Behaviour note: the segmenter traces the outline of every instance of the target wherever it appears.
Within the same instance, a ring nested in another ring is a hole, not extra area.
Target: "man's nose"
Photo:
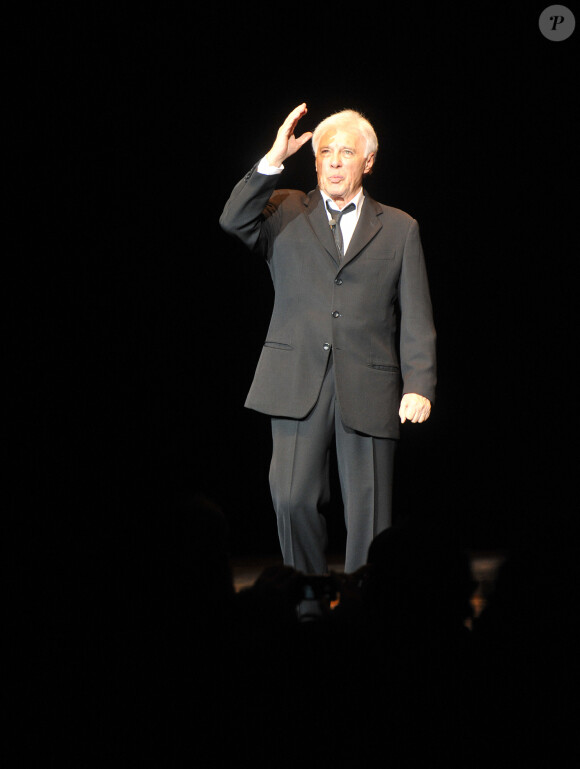
[[[334,167],[339,166],[341,163],[340,153],[336,153],[332,156],[331,161],[331,165]]]

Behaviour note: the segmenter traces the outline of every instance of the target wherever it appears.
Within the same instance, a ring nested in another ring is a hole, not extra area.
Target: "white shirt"
[[[349,203],[354,203],[355,209],[344,214],[340,220],[340,228],[342,233],[344,248],[344,253],[346,254],[348,247],[358,221],[364,200],[364,196],[362,186],[359,191]],[[324,191],[320,190],[324,203],[329,222],[331,217],[326,206],[327,199],[334,210],[339,210],[337,206],[334,202],[331,197],[327,195]]]
[[[361,188],[357,194],[350,202],[355,203],[355,209],[345,214],[341,218],[340,225],[343,238],[344,248],[344,254],[346,252],[358,221],[364,200],[363,188]],[[271,175],[280,174],[284,169],[283,165],[278,167],[269,165],[264,156],[258,165],[257,172],[267,175]],[[335,203],[324,191],[320,190],[328,220],[330,221],[331,216],[326,207],[326,201],[329,200],[332,208],[339,210]]]

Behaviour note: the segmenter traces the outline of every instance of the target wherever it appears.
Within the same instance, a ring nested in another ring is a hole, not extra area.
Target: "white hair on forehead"
[[[327,117],[318,124],[313,133],[311,141],[314,154],[316,155],[321,137],[326,130],[330,128],[354,128],[360,132],[366,142],[365,157],[372,153],[377,153],[378,147],[378,140],[375,132],[369,121],[360,113],[354,110],[342,110]]]

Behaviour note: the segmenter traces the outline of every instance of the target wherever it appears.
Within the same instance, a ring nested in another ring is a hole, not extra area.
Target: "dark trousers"
[[[332,440],[336,440],[338,467],[347,531],[345,573],[352,573],[366,562],[369,545],[374,537],[391,524],[393,471],[397,440],[368,436],[351,430],[342,423],[335,391],[334,369],[331,357],[318,401],[305,420],[272,417],[273,452],[270,470],[270,488],[277,517],[279,537],[284,563],[305,573],[322,574],[327,572],[326,554],[327,540],[326,520],[319,509],[329,500],[329,463]]]

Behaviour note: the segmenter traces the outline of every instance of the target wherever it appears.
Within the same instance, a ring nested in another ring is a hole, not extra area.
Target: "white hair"
[[[365,156],[369,156],[372,153],[377,153],[378,147],[378,140],[375,132],[369,121],[359,112],[352,110],[343,110],[327,117],[317,125],[313,133],[311,141],[314,154],[316,155],[320,139],[324,132],[329,128],[352,127],[356,128],[362,135],[366,142]]]

